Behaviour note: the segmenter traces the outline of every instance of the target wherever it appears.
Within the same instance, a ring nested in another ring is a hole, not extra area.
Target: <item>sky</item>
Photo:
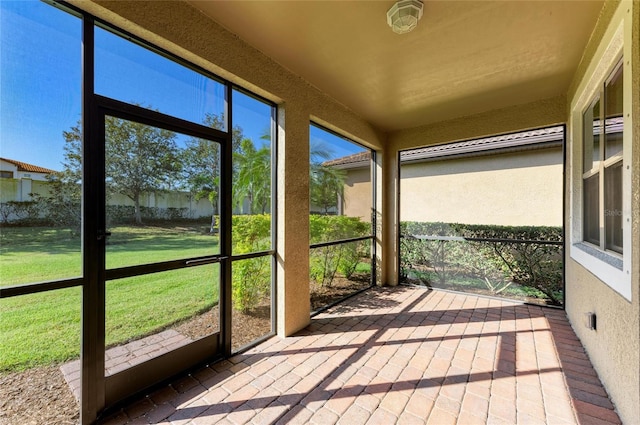
[[[56,170],[62,169],[64,139],[62,133],[78,123],[81,117],[81,19],[41,2],[0,0],[0,156]],[[222,115],[225,109],[224,88],[223,84],[98,27],[95,34],[95,93],[125,102],[136,104],[201,124],[206,114]],[[264,142],[261,138],[270,127],[271,111],[270,106],[240,92],[233,92],[233,125],[241,127],[244,135],[258,144]],[[342,157],[365,149],[316,127],[311,126],[311,142],[329,146],[333,157]],[[180,146],[188,138],[180,136],[177,141]]]

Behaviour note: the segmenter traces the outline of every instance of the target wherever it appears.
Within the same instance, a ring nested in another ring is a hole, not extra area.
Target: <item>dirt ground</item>
[[[36,367],[23,372],[0,373],[0,425],[62,425],[77,424],[79,420],[79,406],[63,377],[58,365],[44,367]],[[271,315],[269,304],[259,306],[249,314],[243,314],[234,310],[232,320],[232,346],[234,350],[239,348],[270,332],[271,328]],[[369,286],[368,280],[360,276],[351,281],[344,279],[336,279],[329,288],[311,285],[311,297],[312,311],[323,306],[336,301],[358,290]],[[184,335],[196,339],[219,329],[218,310],[215,308],[210,311],[178,325],[173,328]]]
[[[0,374],[0,424],[9,425],[76,424],[79,420],[79,407],[58,366],[32,368],[24,372]]]

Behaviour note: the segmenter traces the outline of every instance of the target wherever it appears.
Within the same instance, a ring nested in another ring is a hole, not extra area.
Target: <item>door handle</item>
[[[99,231],[97,236],[97,240],[99,241],[111,236],[112,234],[111,232],[105,231]]]
[[[207,264],[211,264],[220,262],[229,258],[228,256],[217,256],[213,257],[208,257],[186,261],[185,264],[186,265]]]

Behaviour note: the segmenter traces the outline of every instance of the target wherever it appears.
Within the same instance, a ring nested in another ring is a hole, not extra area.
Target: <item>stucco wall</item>
[[[347,171],[344,188],[343,215],[354,217],[358,217],[364,221],[371,222],[372,189],[371,174],[369,167],[345,170]]]
[[[530,225],[561,226],[563,215],[563,156],[561,148],[488,156],[401,164],[400,221],[453,222],[471,224]]]
[[[49,184],[43,181],[27,179],[18,179],[2,178],[0,181],[0,202],[21,201],[32,201],[31,193],[47,196],[49,192],[48,188]]]
[[[624,424],[638,424],[640,416],[640,227],[638,208],[640,204],[640,47],[640,2],[614,2],[606,3],[582,62],[575,77],[569,97],[568,114],[571,113],[572,99],[578,94],[578,88],[588,74],[589,68],[597,58],[597,52],[608,28],[616,27],[619,21],[611,22],[619,3],[623,13],[633,20],[631,37],[625,36],[625,62],[630,60],[633,71],[632,75],[625,70],[625,78],[632,78],[632,90],[624,96],[632,96],[632,128],[625,127],[625,131],[632,131],[633,153],[631,163],[631,247],[632,251],[631,282],[631,301],[627,300],[597,278],[568,255],[566,259],[566,310],[574,329],[582,342],[594,366],[611,397]],[[589,330],[582,324],[585,312],[595,312],[597,316],[597,331]],[[580,178],[577,170],[567,174],[567,184],[571,183],[570,177]],[[568,230],[573,224],[572,217],[568,215],[566,224]],[[569,150],[574,149],[574,141],[569,139]],[[568,134],[573,130],[570,123]]]
[[[309,187],[308,183],[309,151],[309,122],[312,120],[375,150],[381,150],[386,136],[351,111],[279,65],[271,59],[206,17],[196,9],[183,2],[167,1],[126,2],[122,1],[93,1],[71,0],[71,3],[97,16],[243,87],[278,103],[278,214],[277,221],[278,249],[277,253],[278,269],[278,334],[288,335],[306,326],[310,314],[308,280],[309,256]]]
[[[511,133],[561,124],[566,121],[566,96],[559,96],[543,100],[485,112],[419,127],[401,130],[389,134],[387,148],[384,152],[383,171],[383,181],[388,190],[384,193],[383,207],[384,239],[381,244],[384,251],[394,253],[393,257],[384,258],[386,282],[391,285],[398,284],[398,262],[397,253],[399,252],[396,223],[400,220],[399,201],[395,189],[399,184],[399,172],[398,153],[402,150],[433,145]]]
[[[140,197],[140,206],[145,207],[163,209],[169,208],[186,209],[185,217],[193,218],[210,217],[213,209],[210,202],[205,198],[197,200],[188,192],[179,192],[142,193]],[[135,206],[134,202],[129,197],[122,194],[111,194],[108,198],[107,205],[116,206]]]

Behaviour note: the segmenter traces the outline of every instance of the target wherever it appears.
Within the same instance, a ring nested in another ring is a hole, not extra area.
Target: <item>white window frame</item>
[[[635,6],[629,1],[621,1],[604,35],[571,103],[571,117],[568,136],[569,144],[570,193],[569,218],[570,222],[569,233],[570,240],[569,249],[569,256],[588,270],[604,283],[631,302],[632,285],[631,278],[632,252],[631,228],[632,220],[631,187],[632,161],[632,83],[632,48],[640,48],[632,41],[632,18],[631,11]],[[625,94],[623,106],[624,127],[622,156],[623,160],[622,179],[623,251],[622,255],[585,242],[583,236],[583,112],[588,108],[612,73],[619,62],[623,57],[623,90]]]

